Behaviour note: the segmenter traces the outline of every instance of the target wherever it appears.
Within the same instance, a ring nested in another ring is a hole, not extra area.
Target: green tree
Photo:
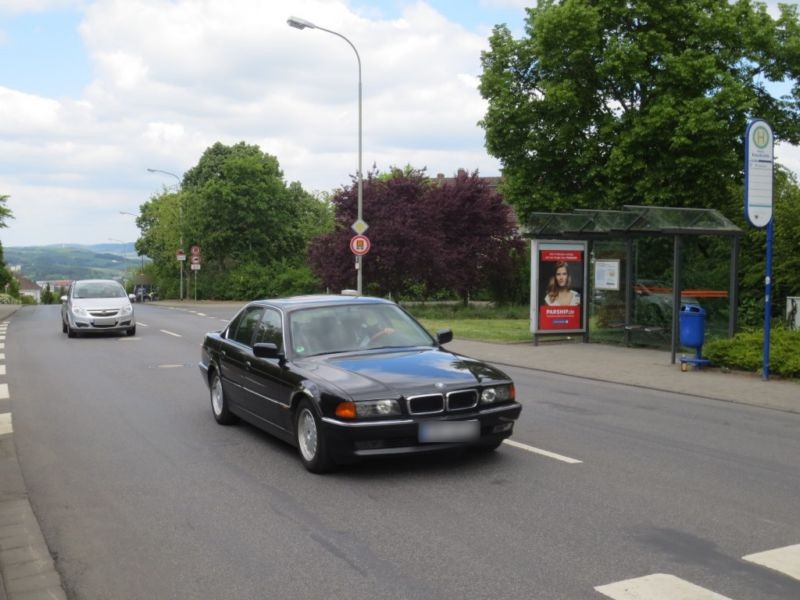
[[[185,173],[179,193],[165,192],[152,198],[143,205],[137,223],[143,233],[137,243],[137,251],[150,257],[154,263],[147,269],[157,281],[162,295],[177,295],[179,265],[174,256],[182,238],[186,248],[196,244],[202,248],[202,266],[197,278],[200,297],[238,298],[265,295],[274,288],[275,274],[271,266],[279,264],[306,271],[298,279],[308,282],[308,268],[303,266],[306,244],[310,238],[329,229],[333,225],[329,206],[303,190],[299,183],[286,184],[277,159],[254,146],[241,142],[232,146],[217,143],[206,150],[196,166]]]
[[[773,125],[777,140],[800,142],[800,24],[796,6],[780,4],[781,17],[772,19],[763,5],[746,0],[697,0],[654,2],[647,0],[541,0],[535,8],[527,9],[526,38],[515,40],[505,26],[496,26],[490,39],[490,50],[482,55],[481,93],[489,105],[483,120],[487,149],[503,163],[505,196],[522,220],[529,211],[555,211],[579,208],[616,208],[624,204],[709,207],[733,216],[741,213],[741,197],[731,192],[742,179],[744,130],[748,119],[761,116]],[[795,82],[790,97],[771,97],[766,85],[786,80]]]
[[[2,243],[0,243],[0,290],[5,289],[7,285],[11,283],[14,278],[8,270],[4,260]],[[11,210],[6,206],[9,196],[0,194],[0,228],[4,228],[7,227],[6,220],[13,217]]]

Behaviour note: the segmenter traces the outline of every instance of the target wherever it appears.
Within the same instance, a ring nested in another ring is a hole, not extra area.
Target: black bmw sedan
[[[433,338],[417,321],[396,304],[380,298],[325,295],[254,301],[244,306],[223,330],[206,334],[199,365],[204,382],[209,386],[213,417],[223,426],[242,419],[297,447],[307,470],[324,473],[339,463],[362,457],[429,452],[468,446],[494,451],[510,435],[521,410],[512,380],[500,370],[481,361],[449,352],[441,346],[453,339],[451,330],[442,330]]]

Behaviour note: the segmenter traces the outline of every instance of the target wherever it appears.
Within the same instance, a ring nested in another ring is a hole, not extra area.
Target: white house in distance
[[[13,273],[13,276],[18,280],[20,295],[25,295],[31,297],[38,303],[41,301],[41,296],[42,288],[36,283],[26,278],[18,273]]]

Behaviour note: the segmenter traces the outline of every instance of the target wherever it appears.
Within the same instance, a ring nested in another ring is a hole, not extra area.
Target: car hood
[[[296,364],[307,372],[312,379],[323,380],[355,400],[372,398],[405,396],[441,392],[473,386],[482,381],[508,380],[508,376],[498,369],[480,361],[435,348],[413,349],[313,357],[300,361]]]
[[[72,298],[72,305],[75,307],[82,308],[88,310],[111,309],[120,309],[130,304],[129,298],[82,298],[76,299]]]

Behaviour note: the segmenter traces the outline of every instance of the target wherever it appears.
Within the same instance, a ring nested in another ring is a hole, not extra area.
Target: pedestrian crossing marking
[[[785,547],[752,554],[743,557],[744,560],[755,563],[784,574],[795,579],[800,580],[800,544]]]
[[[658,573],[596,587],[595,590],[614,600],[731,600],[731,599],[696,585],[672,575]]]
[[[8,434],[13,432],[11,413],[0,413],[0,435]]]

